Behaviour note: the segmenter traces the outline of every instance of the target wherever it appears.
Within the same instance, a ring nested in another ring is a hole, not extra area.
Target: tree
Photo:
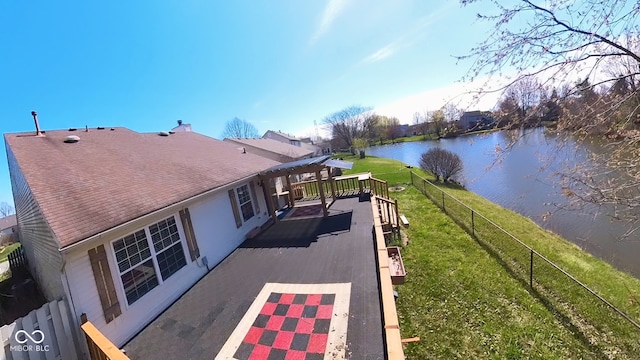
[[[530,118],[532,114],[531,110],[537,106],[541,98],[541,86],[535,77],[525,77],[520,79],[507,88],[507,97],[512,98],[517,103],[519,112],[519,117],[522,121],[531,122]]]
[[[628,190],[640,188],[640,149],[637,145],[640,134],[640,98],[638,79],[640,75],[640,52],[637,45],[640,37],[640,2],[620,0],[557,0],[553,1],[523,0],[508,3],[488,0],[460,0],[463,5],[479,3],[493,4],[493,13],[478,14],[478,20],[492,23],[494,28],[488,37],[460,59],[473,59],[473,64],[466,78],[473,79],[481,75],[491,76],[515,72],[508,83],[512,84],[523,78],[539,77],[544,85],[551,85],[560,88],[570,85],[569,91],[560,95],[560,114],[557,129],[567,131],[578,138],[595,134],[618,140],[610,143],[607,157],[592,156],[592,161],[599,164],[597,174],[593,170],[575,169],[560,175],[568,185],[567,193],[585,202],[616,206],[614,217],[639,221],[640,193]],[[614,171],[623,172],[625,176],[611,177]],[[575,75],[583,77],[575,83]]]
[[[522,124],[523,120],[521,116],[520,106],[517,99],[512,94],[505,92],[503,98],[498,102],[494,116],[497,120],[497,126],[503,128],[509,128],[513,126],[513,124]]]
[[[458,155],[445,149],[433,148],[422,154],[419,163],[421,168],[425,171],[432,173],[438,182],[441,177],[444,182],[447,182],[455,178],[459,178],[462,174],[463,168],[462,161]]]
[[[541,100],[540,107],[540,120],[544,122],[555,122],[559,119],[562,114],[562,108],[560,105],[560,99],[558,95],[558,92],[554,87],[549,95],[545,92]]]
[[[323,119],[323,123],[331,132],[333,139],[337,140],[343,144],[348,148],[352,148],[354,144],[354,139],[361,138],[368,140],[368,141],[375,140],[375,134],[377,118],[370,107],[357,106],[353,105],[333,113],[327,116]]]
[[[446,126],[445,113],[441,110],[436,110],[438,111],[434,111],[431,115],[430,122],[433,133],[435,134],[437,138],[441,138],[443,131]]]
[[[226,123],[224,131],[222,135],[223,138],[256,138],[260,137],[257,128],[251,123],[246,120],[235,117]]]
[[[426,111],[422,114],[418,113],[420,112],[415,112],[413,116],[413,122],[416,127],[418,130],[418,132],[422,134],[425,140],[429,131],[429,125],[428,121],[431,117],[431,114],[427,111]]]
[[[393,143],[398,138],[402,136],[402,128],[399,119],[395,117],[389,118],[389,122],[386,129],[386,133],[385,134],[387,139],[392,141]]]
[[[489,37],[460,59],[472,58],[474,62],[466,78],[474,78],[482,74],[495,75],[515,71],[517,75],[511,78],[510,86],[524,79],[540,76],[544,80],[542,85],[560,85],[575,74],[585,76],[578,86],[574,86],[573,93],[583,93],[604,84],[610,85],[623,79],[636,79],[640,73],[640,53],[635,45],[640,34],[639,18],[640,3],[621,0],[567,0],[547,1],[521,0],[508,5],[486,0],[460,0],[463,5],[479,2],[495,4],[495,12],[489,15],[478,14],[478,20],[493,23],[494,28]],[[617,101],[610,101],[608,106],[579,107],[580,112],[565,112],[563,116],[573,116],[583,120],[600,116],[596,111],[607,111]],[[615,75],[611,74],[612,63],[625,64],[616,68]],[[610,123],[613,128],[618,124]]]
[[[6,202],[0,202],[0,217],[5,217],[14,214],[15,212],[14,208]]]
[[[448,103],[441,108],[444,118],[445,122],[450,123],[451,123],[459,121],[463,113],[463,110],[459,108],[455,105],[451,103]]]

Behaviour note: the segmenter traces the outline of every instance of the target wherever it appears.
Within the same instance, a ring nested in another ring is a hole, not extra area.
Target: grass
[[[402,251],[408,274],[406,283],[397,288],[400,295],[397,303],[403,337],[419,336],[422,341],[408,344],[405,349],[409,359],[435,358],[635,358],[640,346],[640,333],[627,327],[615,328],[616,323],[622,323],[596,300],[569,285],[553,289],[563,296],[560,301],[553,294],[530,289],[525,281],[490,246],[470,236],[414,187],[408,185],[407,190],[393,194],[399,201],[400,211],[408,215],[411,225],[406,231],[411,244]],[[639,280],[584,252],[571,243],[541,228],[532,221],[461,188],[444,186],[445,190],[482,213],[558,264],[636,319],[639,318]],[[347,160],[356,162],[351,172],[371,171],[375,177],[388,181],[390,185],[410,183],[410,170],[405,165],[394,160],[371,157],[361,159],[342,155]],[[614,326],[599,327],[613,321]]]
[[[377,145],[382,145],[398,143],[409,142],[420,141],[431,140],[435,140],[438,138],[433,134],[429,134],[427,135],[416,135],[401,137],[397,138],[393,140],[383,140],[381,144],[380,141],[375,142],[374,146]]]
[[[8,261],[7,260],[7,258],[10,253],[22,245],[19,243],[13,243],[13,244],[6,246],[2,247],[0,250],[0,262]]]

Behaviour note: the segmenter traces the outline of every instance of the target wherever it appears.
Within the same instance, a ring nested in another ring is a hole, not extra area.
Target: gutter
[[[98,233],[82,240],[63,247],[59,249],[59,252],[66,254],[79,247],[108,235],[110,233],[126,227],[134,223],[156,215],[174,208],[179,208],[188,203],[193,202],[210,195],[226,187],[232,187],[237,184],[247,181],[259,175],[257,174],[253,174],[248,176],[209,190],[178,202],[156,210],[136,218],[130,220]]]

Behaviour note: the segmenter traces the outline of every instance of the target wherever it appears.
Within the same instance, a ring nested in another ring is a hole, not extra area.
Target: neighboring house
[[[19,233],[31,272],[48,300],[66,298],[78,325],[82,314],[117,346],[121,346],[169,306],[212,268],[238,247],[252,230],[263,225],[270,217],[257,173],[280,163],[239,149],[235,145],[192,132],[160,133],[139,133],[123,128],[99,129],[80,131],[49,131],[41,133],[4,134]]]
[[[290,135],[277,131],[268,130],[262,137],[264,139],[268,139],[275,140],[280,142],[287,143],[291,145],[303,148],[308,151],[312,151],[313,156],[319,156],[324,154],[323,148],[316,145],[311,141],[311,138],[305,138],[299,139]]]
[[[266,158],[281,162],[289,162],[307,158],[315,157],[315,151],[298,146],[293,145],[275,140],[266,138],[247,138],[237,139],[225,138],[224,141],[234,144],[240,149],[244,149],[246,152],[256,154]]]
[[[6,244],[12,242],[17,242],[17,225],[16,214],[12,215],[0,218],[0,244]]]
[[[9,235],[13,234],[18,231],[17,230],[17,224],[16,215],[14,214],[1,218],[0,219],[0,235]]]
[[[459,126],[462,130],[479,129],[489,125],[494,122],[491,112],[483,111],[471,111],[467,112],[464,112],[459,121]]]
[[[401,124],[400,127],[400,136],[402,137],[409,136],[409,129],[410,125],[406,124]]]
[[[266,131],[262,138],[275,140],[281,142],[287,143],[291,145],[298,146],[302,145],[301,144],[301,140],[297,138],[287,134],[277,131],[267,130],[269,131]]]

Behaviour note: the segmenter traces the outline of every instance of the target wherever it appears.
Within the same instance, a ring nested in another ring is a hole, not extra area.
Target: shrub
[[[456,154],[447,150],[437,148],[433,148],[422,154],[420,160],[420,167],[424,170],[433,174],[438,182],[441,177],[444,182],[447,182],[455,178],[459,178],[462,173],[463,167],[461,158]]]

